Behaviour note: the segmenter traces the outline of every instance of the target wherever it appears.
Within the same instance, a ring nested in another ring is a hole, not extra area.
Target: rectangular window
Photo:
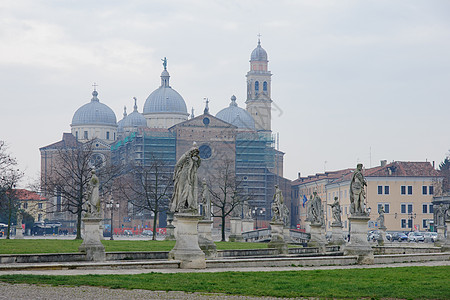
[[[404,214],[406,213],[406,204],[401,204],[401,213]]]
[[[378,193],[379,195],[382,194],[382,189],[383,187],[382,186],[378,186]]]
[[[77,134],[75,136],[77,140],[78,140],[78,131],[74,132]]]
[[[412,222],[413,220],[412,219],[408,219],[408,228],[412,228]]]
[[[109,140],[110,138],[110,132],[106,132],[106,139]]]
[[[386,214],[390,213],[390,205],[391,204],[387,203],[385,205],[385,212]]]
[[[401,219],[401,228],[406,228],[406,219]]]
[[[42,221],[42,214],[38,214],[38,221]]]
[[[433,204],[430,204],[429,207],[429,213],[434,213],[434,209]]]
[[[427,224],[427,222],[428,224],[427,219],[423,219],[422,222],[422,228],[428,228]]]
[[[404,195],[406,194],[406,186],[401,186],[401,194]]]
[[[428,204],[423,204],[422,207],[422,213],[428,213]]]
[[[28,203],[24,203],[23,206],[24,209],[27,209],[28,207]]]
[[[387,196],[390,192],[389,186],[384,186],[384,192]]]
[[[84,139],[88,139],[88,131],[84,131]]]
[[[43,208],[43,204],[42,203],[38,203],[38,209],[42,209]]]
[[[344,221],[344,228],[347,228],[347,221],[348,220]]]
[[[429,194],[432,195],[434,194],[434,186],[429,186]]]
[[[378,213],[380,213],[381,209],[383,208],[383,204],[379,203],[378,206],[378,211],[377,209]]]
[[[412,195],[412,186],[408,186],[408,195]]]
[[[345,206],[344,209],[346,216],[347,214],[347,206]]]
[[[422,193],[423,195],[427,195],[427,186],[422,186]]]
[[[408,213],[412,213],[413,211],[413,205],[412,204],[408,204]]]

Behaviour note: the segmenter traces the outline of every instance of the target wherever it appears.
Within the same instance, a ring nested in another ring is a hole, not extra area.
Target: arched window
[[[268,82],[264,81],[263,86],[263,91],[266,92],[267,92],[267,83]]]
[[[256,81],[255,84],[255,91],[259,91],[259,81]]]

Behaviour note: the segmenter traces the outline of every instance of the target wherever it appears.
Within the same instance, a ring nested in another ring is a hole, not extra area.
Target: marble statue
[[[272,216],[272,221],[277,221],[282,222],[283,220],[283,207],[284,201],[282,193],[282,191],[280,190],[278,185],[275,185],[275,192],[273,197],[273,201],[271,209],[272,209],[272,213],[273,217]]]
[[[339,225],[342,221],[341,220],[341,210],[340,203],[338,197],[335,197],[334,200],[335,201],[331,204],[327,204],[331,207],[332,211],[332,215],[335,223],[339,223]]]
[[[92,217],[96,217],[100,216],[100,206],[99,185],[99,178],[95,175],[95,170],[91,170],[91,178],[89,182],[89,195],[87,205],[87,216]]]
[[[17,225],[22,225],[23,219],[23,215],[21,211],[20,210],[17,214]]]
[[[201,159],[199,155],[199,150],[195,142],[193,147],[181,156],[175,166],[173,177],[174,185],[173,195],[172,196],[170,206],[170,211],[175,212],[179,212],[182,210],[197,210],[197,198],[198,180],[197,175],[198,169],[201,163]]]
[[[379,217],[377,219],[379,229],[380,228],[381,228],[385,227],[385,215],[384,217],[385,212],[383,207],[381,207],[379,211]]]
[[[446,208],[442,203],[438,206],[435,206],[436,222],[436,226],[445,226],[445,218],[446,212]]]
[[[317,195],[317,191],[313,191],[314,196],[311,201],[309,214],[309,218],[312,224],[323,224],[323,211],[322,202],[321,198]]]
[[[205,177],[202,181],[202,187],[203,187],[202,191],[201,200],[203,211],[202,210],[203,219],[208,220],[210,220],[211,216],[211,204],[210,193]]]
[[[363,214],[365,213],[364,202],[366,197],[364,188],[367,184],[366,180],[362,174],[362,170],[363,164],[358,164],[356,169],[352,176],[350,187],[350,213]]]
[[[252,219],[252,215],[250,207],[247,200],[245,200],[243,204],[243,218],[246,219]]]

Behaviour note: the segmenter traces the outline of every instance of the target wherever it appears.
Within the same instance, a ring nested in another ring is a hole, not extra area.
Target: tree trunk
[[[226,241],[225,234],[225,216],[226,215],[222,214],[221,219],[222,223],[222,227],[221,231],[222,235],[221,241]]]
[[[6,239],[10,239],[11,226],[12,212],[12,202],[10,197],[8,197],[8,221],[7,234]]]
[[[153,227],[153,235],[152,240],[156,240],[156,233],[157,219],[158,213],[156,210],[154,214]]]
[[[78,240],[82,239],[81,234],[81,224],[82,210],[83,209],[79,208],[77,214],[77,231],[76,238],[74,239]]]

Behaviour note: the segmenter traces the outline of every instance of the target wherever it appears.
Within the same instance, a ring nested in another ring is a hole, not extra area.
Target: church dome
[[[216,117],[239,128],[244,129],[248,129],[255,130],[255,122],[253,118],[246,110],[239,107],[236,102],[236,97],[233,95],[231,98],[231,102],[229,107],[223,109],[216,114]]]
[[[80,107],[75,113],[72,120],[72,126],[85,125],[93,125],[91,124],[100,125],[104,125],[117,126],[116,117],[113,110],[106,105],[100,102],[97,97],[98,93],[95,89],[92,93],[93,97],[90,102]]]
[[[169,82],[170,76],[167,70],[165,68],[161,74],[161,86],[150,94],[146,100],[143,110],[143,114],[160,113],[178,113],[187,114],[187,107],[185,102],[183,98],[180,94],[170,87]]]
[[[131,113],[123,119],[123,124],[121,124],[123,128],[134,127],[145,127],[147,126],[147,122],[145,118],[142,114],[138,112],[137,107],[137,100],[138,99],[134,98],[135,101],[134,108],[133,112]]]
[[[260,40],[258,38],[258,44],[256,48],[252,51],[250,61],[268,61],[268,57],[267,53],[261,46]]]

